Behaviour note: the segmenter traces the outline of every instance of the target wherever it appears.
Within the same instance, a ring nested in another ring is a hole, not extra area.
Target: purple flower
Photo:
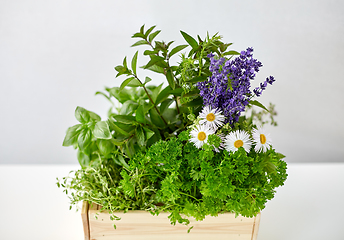
[[[208,80],[202,82],[198,82],[197,86],[200,91],[200,95],[203,99],[203,105],[209,105],[215,109],[217,108],[222,111],[227,120],[224,122],[232,124],[238,121],[240,115],[245,109],[254,93],[256,96],[260,96],[262,91],[266,88],[268,82],[270,84],[275,81],[273,77],[268,78],[265,82],[260,84],[260,88],[253,89],[253,94],[250,89],[250,81],[253,80],[262,65],[262,63],[252,57],[253,49],[248,47],[247,50],[241,52],[240,56],[232,60],[227,60],[224,58],[216,59],[214,54],[208,54],[210,61],[210,65],[209,69],[212,73]]]
[[[271,86],[272,84],[275,80],[273,76],[268,77],[270,78],[266,78],[266,80]]]
[[[265,83],[260,83],[260,87],[258,87],[253,90],[254,94],[258,97],[261,95],[262,91],[266,89],[267,85],[268,84],[272,85],[275,80],[273,76],[271,76],[267,78],[266,79],[264,82]]]

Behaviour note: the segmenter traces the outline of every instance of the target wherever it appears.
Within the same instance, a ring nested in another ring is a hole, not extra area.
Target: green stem
[[[175,100],[176,106],[176,108],[179,115],[180,113],[179,107],[178,103],[177,98],[175,95],[173,95]],[[154,50],[154,48],[151,42],[150,42],[146,39],[145,39],[149,45],[150,45],[153,50]],[[165,59],[167,60],[168,67],[170,68],[169,59],[170,58]],[[165,78],[167,73],[165,69],[164,68],[164,72]],[[157,56],[159,56],[159,53],[156,53]]]
[[[146,88],[137,76],[138,75],[132,74],[135,78],[139,81],[147,95],[150,101],[153,105],[158,114],[165,124],[167,126],[168,124],[164,118],[161,114],[154,102],[151,97]]]
[[[178,101],[177,96],[173,94],[176,105],[176,108],[179,115],[180,113],[180,111]],[[171,68],[169,62],[169,58],[167,58],[167,63],[169,68]],[[175,81],[175,77],[173,74],[173,78],[176,83],[178,81]],[[166,78],[166,71],[164,71],[164,74]]]
[[[190,197],[199,202],[200,200],[195,197],[185,193],[181,192],[178,193],[189,197]]]

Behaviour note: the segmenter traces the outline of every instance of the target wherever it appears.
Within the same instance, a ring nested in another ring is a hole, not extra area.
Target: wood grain
[[[217,217],[207,216],[205,220],[201,221],[195,221],[190,218],[190,224],[186,226],[177,223],[174,227],[167,217],[170,213],[160,213],[159,216],[152,216],[149,212],[141,211],[129,211],[128,213],[118,212],[115,216],[121,217],[121,221],[112,221],[108,212],[100,212],[97,206],[89,209],[90,240],[108,240],[112,239],[129,240],[162,240],[160,239],[173,240],[196,239],[198,240],[216,238],[216,240],[226,239],[237,240],[256,240],[260,218],[260,214],[253,218],[249,218],[238,216],[236,219],[234,214],[230,213],[221,214]],[[194,226],[190,233],[186,233],[190,226]],[[112,226],[116,224],[116,229]]]
[[[89,219],[88,211],[89,209],[89,205],[87,201],[84,201],[82,207],[81,215],[82,219],[83,226],[84,232],[84,239],[86,240],[90,240],[90,236]]]
[[[258,233],[260,221],[261,215],[260,213],[256,216],[255,221],[253,227],[252,240],[257,240]]]

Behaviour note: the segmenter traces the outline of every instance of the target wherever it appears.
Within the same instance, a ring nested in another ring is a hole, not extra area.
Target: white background
[[[297,0],[279,1],[271,0],[249,1],[220,0],[206,1],[176,0],[172,1],[152,0],[128,0],[124,1],[106,0],[101,1],[77,0],[34,0],[0,0],[0,163],[37,163],[41,164],[52,163],[56,164],[77,163],[75,151],[71,148],[62,148],[62,142],[67,128],[77,123],[73,114],[77,105],[100,114],[104,119],[110,105],[103,97],[93,95],[97,91],[102,91],[105,86],[119,86],[122,79],[115,79],[114,66],[121,64],[124,56],[131,58],[138,48],[142,54],[144,48],[140,47],[135,49],[128,47],[136,41],[130,38],[144,23],[148,27],[155,25],[163,31],[157,39],[168,41],[175,40],[177,44],[185,44],[179,32],[181,29],[194,37],[198,34],[204,38],[207,31],[211,34],[220,32],[226,42],[234,42],[233,49],[240,51],[252,46],[255,50],[254,54],[264,65],[256,80],[257,84],[270,75],[276,76],[275,85],[267,87],[260,101],[266,105],[270,102],[275,103],[279,114],[277,120],[280,125],[276,128],[269,128],[276,150],[285,154],[287,162],[330,161],[344,161],[343,139],[344,133],[343,121],[344,117],[343,76],[344,54],[344,2],[337,0]],[[140,56],[139,63],[143,65],[148,60]],[[155,83],[159,83],[162,79],[149,75],[155,78]],[[145,77],[144,72],[140,72],[141,79]]]

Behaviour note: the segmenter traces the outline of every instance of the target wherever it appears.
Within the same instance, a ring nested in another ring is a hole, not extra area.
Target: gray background
[[[75,0],[71,1],[24,0],[0,0],[0,7],[0,164],[56,164],[77,163],[76,153],[72,147],[64,148],[62,142],[67,128],[77,123],[73,114],[77,105],[100,114],[104,119],[110,104],[103,97],[93,95],[97,91],[102,91],[105,86],[118,86],[123,79],[116,79],[113,67],[121,63],[125,55],[130,59],[138,48],[142,54],[144,47],[129,48],[136,40],[130,38],[144,23],[148,27],[155,24],[162,32],[157,39],[169,41],[174,39],[178,45],[185,43],[178,30],[182,30],[193,36],[220,33],[226,42],[234,42],[233,49],[240,51],[252,46],[255,50],[254,54],[264,65],[256,79],[257,84],[271,74],[278,80],[265,91],[260,100],[265,106],[270,102],[276,103],[278,128],[269,127],[275,148],[286,155],[286,162],[344,162],[344,128],[342,124],[344,117],[343,77],[344,51],[344,2],[332,0],[299,0],[277,1],[273,0],[245,1],[224,0],[202,1],[179,0],[171,1],[154,0],[98,1]],[[163,80],[153,74],[155,84]],[[142,66],[147,60],[140,56],[139,62]],[[142,79],[144,72],[139,72]]]

